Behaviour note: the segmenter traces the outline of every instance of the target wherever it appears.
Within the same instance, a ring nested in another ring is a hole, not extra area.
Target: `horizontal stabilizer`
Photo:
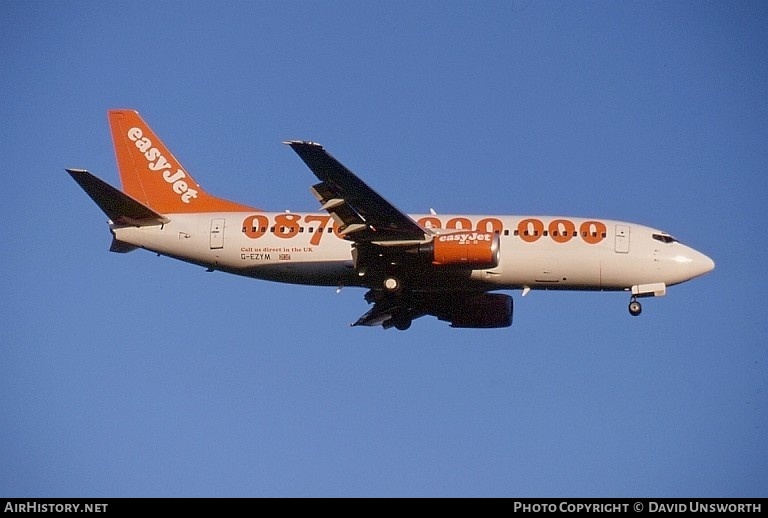
[[[170,220],[149,208],[85,170],[73,169],[66,170],[108,217],[114,223],[139,227],[144,226],[154,226],[166,223]]]

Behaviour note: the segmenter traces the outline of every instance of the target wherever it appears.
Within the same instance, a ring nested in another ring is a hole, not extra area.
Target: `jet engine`
[[[494,233],[473,231],[460,231],[437,235],[430,244],[432,259],[432,264],[440,266],[459,266],[477,268],[493,268],[499,265],[500,241],[499,235]]]

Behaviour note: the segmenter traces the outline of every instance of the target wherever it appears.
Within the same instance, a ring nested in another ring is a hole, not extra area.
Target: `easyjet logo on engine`
[[[197,198],[198,191],[190,188],[188,184],[184,179],[188,176],[181,168],[177,168],[176,172],[172,173],[172,166],[158,148],[152,146],[152,142],[148,138],[144,137],[141,129],[137,127],[133,127],[128,130],[127,135],[148,162],[148,167],[151,171],[162,172],[162,176],[165,181],[172,185],[172,190],[179,195],[182,202],[189,203],[191,199]]]
[[[471,233],[454,233],[445,235],[441,235],[438,239],[439,242],[456,242],[456,244],[463,245],[468,243],[475,244],[481,241],[492,241],[492,234],[473,232]]]

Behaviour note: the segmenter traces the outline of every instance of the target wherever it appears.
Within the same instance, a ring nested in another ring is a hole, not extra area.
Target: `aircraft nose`
[[[705,274],[711,271],[715,268],[715,264],[712,259],[704,254],[694,250],[692,259],[689,266],[692,277],[697,277]]]

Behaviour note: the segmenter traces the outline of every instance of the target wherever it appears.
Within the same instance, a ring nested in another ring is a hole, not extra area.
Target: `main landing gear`
[[[639,316],[642,311],[642,304],[638,301],[636,296],[633,296],[628,306],[629,312],[633,316]]]
[[[393,313],[392,318],[384,324],[385,328],[390,327],[394,327],[401,331],[407,330],[412,325],[412,315],[407,311],[404,310]],[[388,276],[383,281],[382,286],[387,294],[395,296],[399,296],[402,291],[402,283],[399,278],[392,276]]]
[[[388,277],[380,283],[381,288],[371,288],[364,296],[365,301],[370,304],[374,304],[373,308],[362,317],[354,325],[381,325],[385,329],[395,328],[402,331],[406,330],[411,327],[412,321],[422,315],[414,309],[415,300],[412,294],[403,291],[402,281],[393,277]]]
[[[392,325],[398,330],[403,331],[407,330],[412,325],[412,319],[409,315],[405,313],[401,313],[393,316],[391,320]]]

